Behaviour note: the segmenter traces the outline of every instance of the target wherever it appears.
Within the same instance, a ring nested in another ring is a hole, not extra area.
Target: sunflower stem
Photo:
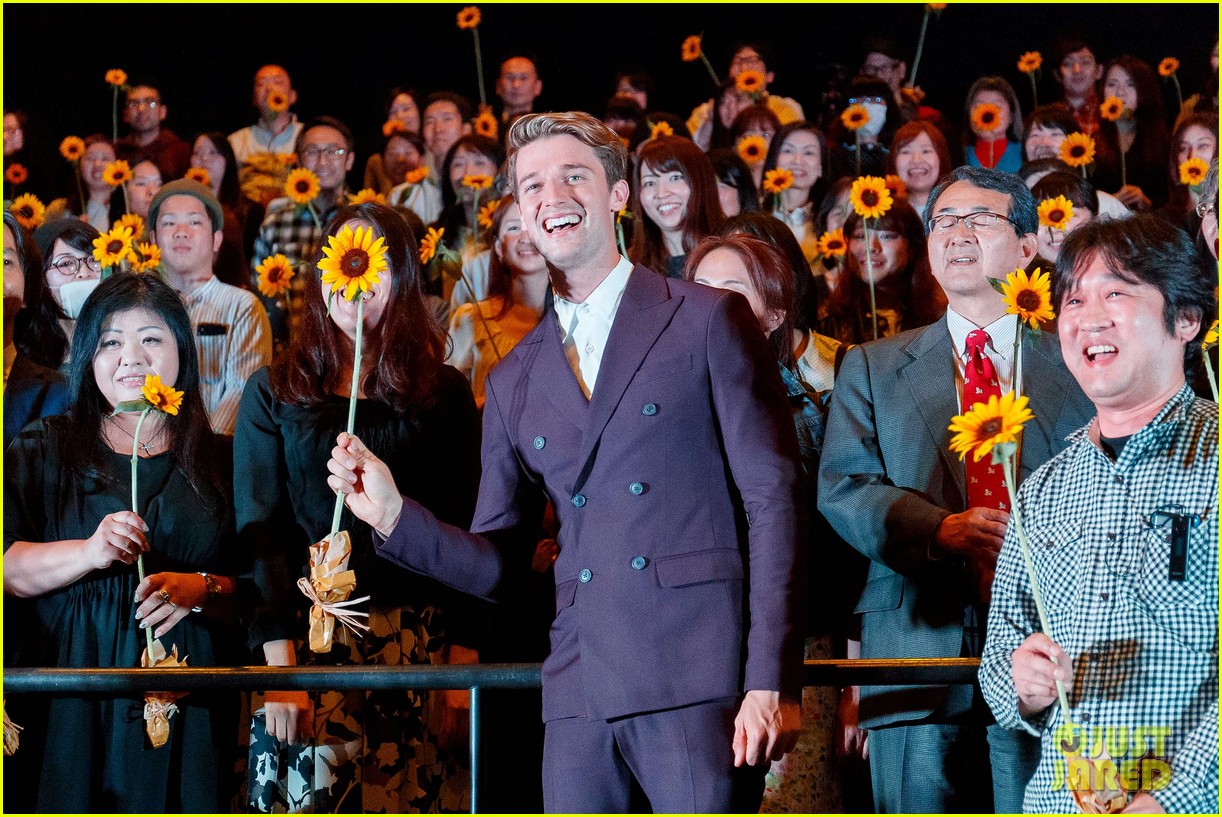
[[[708,72],[716,89],[721,86],[721,81],[706,55],[702,49],[700,57]]]
[[[1122,182],[1122,187],[1127,186],[1126,157],[1126,151],[1122,148],[1120,152],[1120,158]]]
[[[84,192],[81,174],[80,164],[79,160],[74,162],[74,174],[80,199],[82,214],[84,213],[87,202]]]
[[[323,229],[320,218],[314,206],[312,201],[306,205],[318,230],[321,231]]]
[[[131,503],[132,513],[138,515],[138,494],[137,490],[139,439],[142,426],[153,407],[149,406],[142,411],[137,421],[133,436],[131,463]],[[151,662],[153,653],[153,636],[151,627],[146,627],[145,632],[148,652]],[[139,581],[143,582],[145,575],[142,554],[138,554],[136,561]]]
[[[356,294],[357,302],[357,320],[354,347],[354,358],[352,380],[350,391],[346,431],[350,438],[354,433],[355,417],[362,357],[363,327],[363,314],[364,292],[358,290]],[[344,492],[337,492],[331,528],[330,539],[334,537],[339,531],[342,512],[344,505]]]
[[[1016,401],[1022,394],[1021,388],[1022,384],[1021,373],[1021,361],[1022,341],[1024,330],[1024,325],[1021,316],[1016,316],[1016,327],[1014,347],[1014,366],[1012,388]]]
[[[854,152],[855,156],[855,164],[856,174],[859,178],[861,175],[861,145],[860,128],[854,130],[854,136],[855,148]]]
[[[1206,369],[1207,377],[1215,403],[1219,402],[1219,389],[1217,379],[1209,355],[1209,349],[1205,349],[1203,356],[1204,364]]]
[[[1041,632],[1052,641],[1052,636],[1030,549],[1030,545],[1025,533],[1016,500],[1016,481],[1014,473],[1014,460],[1012,455],[1005,455],[1001,464],[1011,504],[1010,522],[1014,527],[1020,546],[1037,611]],[[1059,702],[1066,722],[1070,722],[1070,710],[1065,689],[1062,681],[1058,679],[1056,685]]]
[[[1184,104],[1181,87],[1178,81],[1177,75],[1173,72],[1171,76],[1172,81],[1176,90],[1178,103],[1179,103],[1179,115],[1183,113]]]
[[[112,144],[117,143],[118,139],[118,101],[119,87],[114,84],[113,89],[112,116]]]
[[[131,212],[129,195],[126,182],[122,182],[120,186],[122,190],[124,200],[125,208],[125,212]]]
[[[615,226],[617,245],[621,255],[627,257],[627,252],[622,221],[621,217],[617,214],[615,221]]]
[[[478,27],[473,27],[472,30],[475,54],[478,86],[481,106],[487,106],[482,61],[482,56],[478,31]]]
[[[865,233],[867,268],[867,275],[869,287],[871,311],[871,316],[873,336],[874,341],[878,339],[878,318],[877,314],[875,289],[872,259],[872,246],[869,222],[863,218],[863,225]]]
[[[915,87],[915,81],[922,54],[930,12],[928,5],[926,5],[920,31],[911,74],[908,83],[910,87]]]

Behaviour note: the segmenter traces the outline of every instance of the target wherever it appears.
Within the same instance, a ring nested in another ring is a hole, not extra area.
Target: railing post
[[[481,766],[480,760],[481,742],[481,725],[480,686],[471,686],[470,691],[469,732],[470,776],[471,776],[470,795],[471,813],[476,814],[479,810],[479,798]]]

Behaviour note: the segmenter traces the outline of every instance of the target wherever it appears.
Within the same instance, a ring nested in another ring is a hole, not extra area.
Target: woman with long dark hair
[[[1101,119],[1096,142],[1096,167],[1091,179],[1097,190],[1110,192],[1131,210],[1146,211],[1162,207],[1167,202],[1168,184],[1166,165],[1169,148],[1169,138],[1165,121],[1162,95],[1157,75],[1146,62],[1128,55],[1121,55],[1110,61],[1104,71],[1100,100],[1116,97],[1124,104],[1125,114],[1115,121]],[[1124,165],[1122,174],[1122,152]]]
[[[676,279],[682,275],[687,255],[700,239],[714,232],[724,218],[718,198],[717,180],[708,157],[689,138],[669,136],[651,140],[642,147],[634,179],[631,208],[637,220],[629,253],[630,261]]]
[[[817,255],[817,234],[814,227],[814,211],[822,199],[827,186],[826,161],[826,140],[821,131],[811,123],[800,121],[782,126],[773,138],[764,165],[764,174],[775,169],[787,170],[793,175],[792,184],[780,194],[780,208],[776,206],[774,194],[764,192],[764,207],[789,226],[799,242],[808,261]]]
[[[250,627],[250,644],[271,665],[322,664],[430,664],[474,659],[459,645],[474,643],[462,617],[467,603],[436,583],[376,558],[369,528],[345,510],[341,527],[350,533],[356,597],[368,595],[369,631],[358,638],[338,625],[330,652],[310,651],[305,618],[311,604],[294,583],[308,571],[308,547],[329,533],[335,497],[326,486],[326,463],[338,434],[346,428],[358,313],[357,305],[324,290],[317,275],[306,278],[304,314],[287,351],[246,383],[235,433],[235,502],[239,540],[254,560],[259,599]],[[254,810],[344,810],[398,812],[464,809],[464,770],[452,748],[459,744],[457,694],[337,692],[269,692],[252,725],[249,806]],[[458,371],[443,364],[445,335],[424,304],[416,245],[403,219],[390,207],[371,203],[340,208],[326,225],[326,236],[336,236],[344,226],[368,227],[386,242],[388,268],[363,299],[364,337],[355,432],[386,461],[402,489],[448,523],[466,528],[471,521],[479,478],[479,429],[471,387]]]
[[[223,216],[223,241],[213,265],[214,273],[223,283],[251,289],[250,268],[247,263],[247,254],[264,216],[263,208],[242,195],[238,175],[238,162],[227,138],[221,131],[202,132],[195,140],[191,156],[191,167],[207,170],[209,186],[221,204]]]
[[[1199,229],[1199,219],[1196,215],[1195,209],[1205,195],[1205,184],[1196,185],[1203,193],[1196,192],[1191,185],[1185,185],[1180,180],[1179,167],[1188,160],[1195,158],[1209,164],[1217,155],[1219,128],[1219,120],[1216,113],[1205,112],[1193,113],[1180,117],[1172,134],[1168,160],[1169,188],[1168,204],[1161,212],[1174,223],[1193,235]]]
[[[215,666],[236,635],[214,617],[234,590],[235,559],[226,463],[202,403],[192,327],[180,296],[155,276],[118,273],[102,283],[86,303],[78,324],[70,384],[72,406],[68,415],[43,419],[23,430],[6,452],[4,591],[25,603],[6,614],[6,662],[18,667],[140,667],[146,628],[195,667]],[[18,757],[21,784],[6,787],[6,809],[45,812],[216,812],[219,808],[217,750],[232,738],[232,725],[217,717],[218,696],[199,690],[177,702],[168,744],[155,750],[145,746],[143,698],[54,698],[11,713],[26,727]],[[149,374],[183,394],[177,413],[149,412],[135,441],[139,412],[113,413],[121,403],[139,399]],[[147,576],[141,582],[134,562],[142,555]],[[133,511],[133,470],[138,480]]]
[[[83,300],[82,293],[97,282],[101,273],[101,265],[93,256],[93,243],[100,233],[90,225],[73,218],[63,218],[42,224],[33,234],[42,258],[41,286],[31,288],[27,298],[27,307],[18,321],[15,337],[16,347],[31,360],[44,367],[56,370],[67,367],[76,323],[75,317]],[[64,287],[69,291],[68,306],[72,313],[71,317],[64,307]]]
[[[1023,162],[1023,117],[1017,95],[1010,83],[1003,78],[995,76],[986,76],[978,79],[971,85],[966,96],[964,108],[963,150],[966,166],[994,168],[1015,174]],[[986,116],[986,106],[996,107],[996,115]]]

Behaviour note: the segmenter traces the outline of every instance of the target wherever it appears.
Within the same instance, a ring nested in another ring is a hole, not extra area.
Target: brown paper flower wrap
[[[1108,775],[1104,771],[1105,766],[1114,763],[1104,748],[1099,757],[1094,758],[1071,755],[1066,756],[1067,769],[1085,761],[1089,766],[1089,779],[1082,782],[1088,785],[1070,787],[1073,798],[1083,814],[1111,814],[1120,813],[1128,805],[1128,793],[1122,788],[1109,788],[1109,776],[1118,787],[1121,779],[1115,774]]]
[[[170,720],[178,710],[175,702],[189,693],[181,692],[146,692],[144,697],[145,703],[144,710],[145,730],[153,748],[160,748],[168,741],[170,734]],[[179,658],[175,644],[168,655],[159,639],[154,639],[151,647],[142,651],[141,666],[145,668],[178,668],[187,666],[187,657]]]
[[[348,600],[356,585],[355,571],[346,568],[351,554],[351,541],[347,531],[339,531],[310,546],[310,579],[302,578],[298,580],[299,589],[311,602],[309,636],[310,649],[316,653],[328,653],[333,647],[335,624],[337,620],[358,636],[370,629],[360,619],[369,617],[367,612],[345,609],[368,600],[369,596]]]
[[[19,734],[23,728],[12,721],[7,714],[6,708],[3,712],[3,752],[4,756],[12,756],[17,751],[19,744]]]

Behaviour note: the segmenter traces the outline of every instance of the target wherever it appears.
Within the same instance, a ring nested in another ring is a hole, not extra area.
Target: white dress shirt
[[[605,350],[613,322],[633,266],[622,254],[618,263],[591,294],[580,304],[568,301],[558,295],[554,295],[554,307],[563,338],[565,354],[588,400],[594,390],[603,354]]]
[[[982,328],[991,337],[984,350],[994,365],[1002,395],[1014,388],[1015,361],[1014,356],[1015,335],[1018,330],[1017,316],[1007,313],[986,327],[977,327],[974,323],[948,307],[946,317],[955,353],[956,394],[961,398],[968,358],[966,344],[968,334],[975,329]]]

